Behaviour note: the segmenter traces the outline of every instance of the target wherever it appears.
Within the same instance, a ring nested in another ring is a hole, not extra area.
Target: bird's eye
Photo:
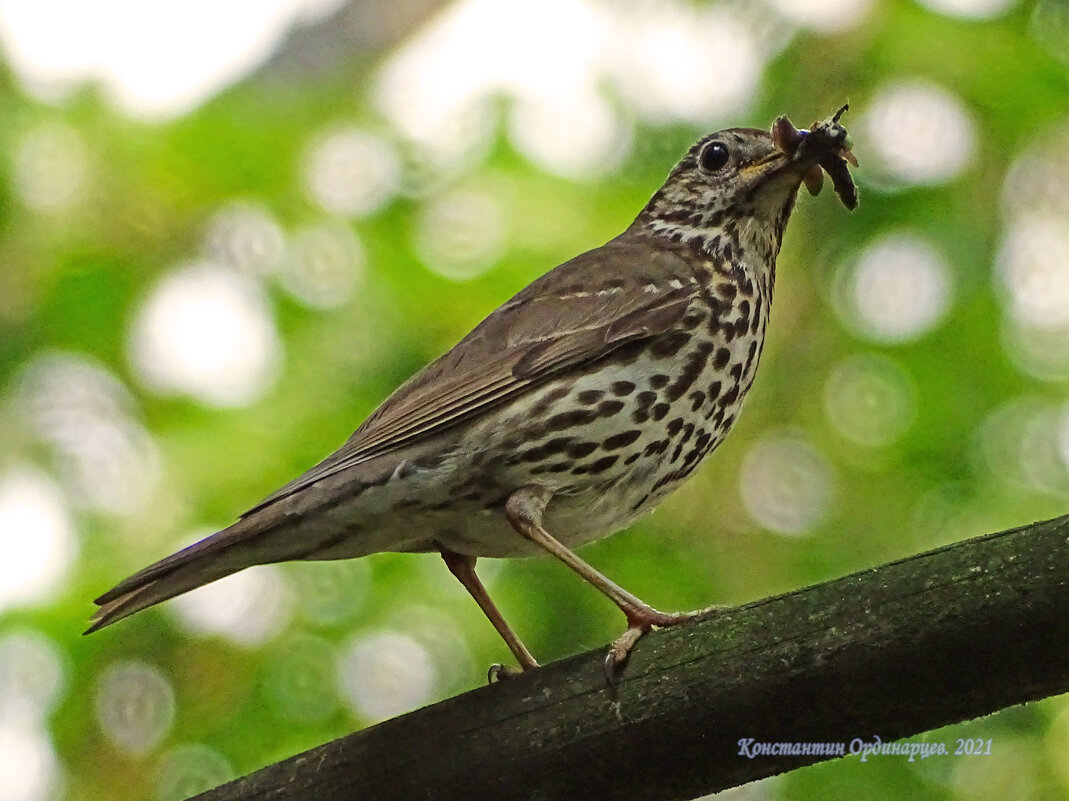
[[[727,164],[730,155],[727,147],[723,142],[715,141],[704,147],[699,156],[699,164],[705,171],[714,172],[721,169]]]

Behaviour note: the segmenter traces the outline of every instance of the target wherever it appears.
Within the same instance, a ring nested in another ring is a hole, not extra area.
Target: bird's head
[[[676,166],[635,222],[635,226],[671,240],[712,251],[726,243],[756,259],[774,259],[799,187],[804,182],[813,195],[820,191],[825,170],[832,177],[836,193],[847,208],[854,209],[858,197],[846,163],[856,165],[847,131],[838,123],[845,106],[832,117],[808,130],[797,130],[786,117],[777,118],[770,131],[748,128],[731,128],[705,136],[692,146]]]

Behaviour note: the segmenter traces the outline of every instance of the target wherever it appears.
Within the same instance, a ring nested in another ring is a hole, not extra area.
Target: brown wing
[[[573,366],[595,359],[626,343],[667,331],[681,318],[698,290],[691,269],[681,257],[624,234],[601,248],[580,255],[538,279],[492,313],[461,342],[397,389],[353,434],[339,450],[247,512],[246,516],[312,485],[323,478],[458,423]]]

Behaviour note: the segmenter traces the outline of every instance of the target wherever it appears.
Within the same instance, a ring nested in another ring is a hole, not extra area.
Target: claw
[[[619,681],[621,664],[616,661],[616,656],[611,649],[606,654],[603,663],[603,669],[607,683],[611,688],[615,689],[618,685]]]
[[[492,684],[496,681],[502,681],[522,675],[524,671],[519,668],[498,663],[491,665],[487,673],[487,680],[488,684]]]

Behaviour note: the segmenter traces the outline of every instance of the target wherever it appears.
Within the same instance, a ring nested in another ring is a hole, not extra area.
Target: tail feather
[[[143,584],[111,599],[100,606],[92,616],[90,625],[84,634],[89,634],[154,605],[238,571],[241,567],[190,564],[157,578],[148,580]]]
[[[239,571],[254,564],[277,560],[264,557],[259,548],[233,548],[253,536],[262,535],[276,529],[275,525],[264,526],[264,521],[255,516],[246,518],[223,530],[151,565],[124,580],[94,601],[100,608],[93,614],[90,625],[85,634],[94,632],[146,608]]]

